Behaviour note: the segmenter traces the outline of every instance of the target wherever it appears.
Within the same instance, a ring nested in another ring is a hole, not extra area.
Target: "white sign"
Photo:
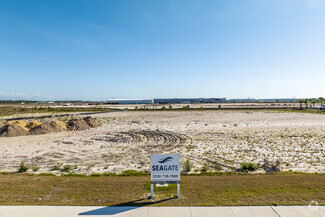
[[[180,155],[178,154],[152,154],[151,157],[151,182],[152,184],[161,183],[175,183],[179,184],[180,182]]]

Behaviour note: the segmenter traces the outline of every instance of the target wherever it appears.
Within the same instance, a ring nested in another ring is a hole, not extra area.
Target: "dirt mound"
[[[22,126],[22,127],[26,127],[27,123],[25,121],[19,120],[15,120],[13,121],[9,121],[6,123],[10,125],[11,124],[16,124]]]
[[[34,128],[29,131],[29,134],[34,135],[50,133],[57,132],[65,131],[65,128],[60,124],[54,121],[49,123],[44,123]]]
[[[42,122],[38,121],[33,121],[29,122],[26,126],[26,128],[31,129],[38,126],[42,124]]]
[[[67,127],[65,123],[61,121],[54,121],[55,123],[59,125],[65,130],[67,130]]]
[[[28,131],[28,128],[26,128],[27,123],[24,121],[20,120],[17,120],[13,121],[9,121],[5,124],[12,125],[13,125],[13,124],[21,126],[23,128]]]
[[[73,131],[79,131],[89,129],[90,127],[84,119],[71,119],[67,124],[67,126],[68,130]]]
[[[0,129],[0,137],[11,137],[20,136],[24,136],[28,134],[28,131],[23,127],[17,124],[8,124],[4,126]]]
[[[101,123],[95,119],[89,116],[85,118],[82,119],[91,127],[92,127],[92,128],[101,126]]]

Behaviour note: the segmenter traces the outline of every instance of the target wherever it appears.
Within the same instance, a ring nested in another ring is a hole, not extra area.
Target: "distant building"
[[[279,98],[277,99],[260,99],[257,101],[262,102],[297,102],[300,100],[296,98]]]
[[[108,101],[107,99],[107,104],[153,104],[153,99],[109,99]]]
[[[229,102],[237,103],[252,102],[257,102],[257,100],[255,99],[248,98],[246,99],[230,99]]]
[[[272,99],[258,99],[249,98],[245,99],[230,99],[229,102],[237,103],[258,102],[297,102],[298,100],[299,99],[293,98],[284,98],[274,99],[276,98]]]
[[[161,104],[182,104],[199,103],[219,103],[226,102],[226,98],[166,98],[164,99],[154,99],[154,103]]]

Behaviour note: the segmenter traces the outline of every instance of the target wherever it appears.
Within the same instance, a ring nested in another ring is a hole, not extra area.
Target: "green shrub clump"
[[[190,110],[190,106],[188,104],[187,106],[183,106],[183,110]]]
[[[193,165],[189,160],[188,158],[184,164],[184,171],[186,172],[190,172],[193,166]]]
[[[254,164],[256,163],[245,162],[243,163],[241,163],[241,171],[243,172],[254,171],[258,169],[259,167],[260,169],[260,165]]]
[[[19,171],[21,173],[25,172],[29,169],[24,163],[23,161],[20,166]]]
[[[61,172],[70,172],[71,168],[71,165],[65,165],[63,169],[62,168]]]
[[[203,166],[200,170],[201,173],[206,173],[207,171],[207,166]]]

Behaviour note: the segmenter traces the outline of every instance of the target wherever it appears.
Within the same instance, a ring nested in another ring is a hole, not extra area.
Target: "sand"
[[[239,168],[241,162],[253,162],[259,164],[263,164],[265,160],[274,162],[281,160],[283,171],[316,172],[325,173],[325,115],[317,114],[264,112],[260,111],[221,111],[146,111],[120,112],[94,115],[103,125],[83,131],[66,131],[48,134],[17,137],[0,137],[0,171],[14,172],[18,170],[20,163],[23,162],[30,167],[41,167],[36,173],[46,172],[61,173],[57,171],[51,171],[54,165],[72,165],[72,172],[86,174],[108,172],[119,172],[129,169],[144,171],[149,170],[150,160],[150,153],[181,153],[182,164],[188,159],[194,164],[193,171],[198,171],[205,165],[209,171],[215,171],[214,161],[221,165],[221,171],[231,171]]]

